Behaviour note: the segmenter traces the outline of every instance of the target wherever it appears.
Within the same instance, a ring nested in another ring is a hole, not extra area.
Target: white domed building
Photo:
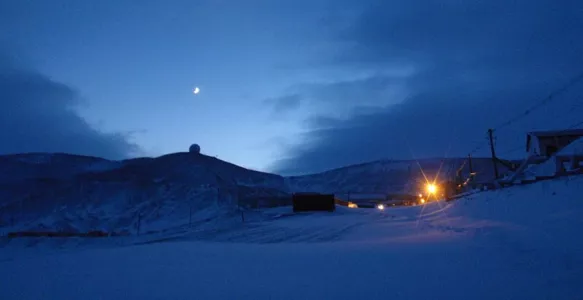
[[[201,149],[199,145],[197,144],[192,144],[189,148],[189,152],[195,154],[200,154]]]

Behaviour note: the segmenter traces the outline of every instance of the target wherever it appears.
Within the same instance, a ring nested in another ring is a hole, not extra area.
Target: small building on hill
[[[570,129],[566,130],[542,131],[529,132],[527,135],[526,146],[526,150],[529,156],[540,156],[548,158],[555,154],[568,145],[579,138],[583,137],[583,129]]]
[[[508,183],[514,182],[515,180],[530,181],[570,174],[583,172],[583,129],[567,129],[569,130],[545,131],[531,132],[527,134],[527,138],[526,149],[528,154],[526,158],[515,172],[502,181]]]

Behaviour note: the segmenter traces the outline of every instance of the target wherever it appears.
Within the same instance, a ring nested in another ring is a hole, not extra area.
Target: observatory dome
[[[199,154],[201,149],[199,145],[197,144],[192,144],[189,148],[189,152],[191,153],[195,153]]]

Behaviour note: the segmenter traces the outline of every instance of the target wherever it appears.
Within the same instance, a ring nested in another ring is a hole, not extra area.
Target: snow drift
[[[138,246],[68,250],[50,254],[30,247],[0,249],[0,299],[325,299],[583,299],[583,239],[579,232],[583,225],[583,203],[580,196],[583,192],[583,176],[575,176],[480,193],[453,202],[384,210],[340,209],[334,214],[306,214],[276,218],[218,231],[194,231],[173,239],[153,241]],[[22,257],[21,250],[27,248],[34,256]]]

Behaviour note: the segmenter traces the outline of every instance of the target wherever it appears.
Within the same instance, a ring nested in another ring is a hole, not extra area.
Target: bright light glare
[[[350,202],[348,205],[349,208],[358,208],[358,205],[354,203]]]
[[[432,194],[436,193],[437,189],[437,186],[434,184],[430,183],[428,184],[427,185],[427,191],[431,194]]]
[[[425,199],[421,198],[423,199],[420,199],[420,203],[424,204],[426,202]]]
[[[424,196],[420,193],[419,196],[421,198]]]
[[[378,206],[377,204],[377,208],[380,210],[384,210],[384,208],[385,208],[383,204],[379,204]]]

